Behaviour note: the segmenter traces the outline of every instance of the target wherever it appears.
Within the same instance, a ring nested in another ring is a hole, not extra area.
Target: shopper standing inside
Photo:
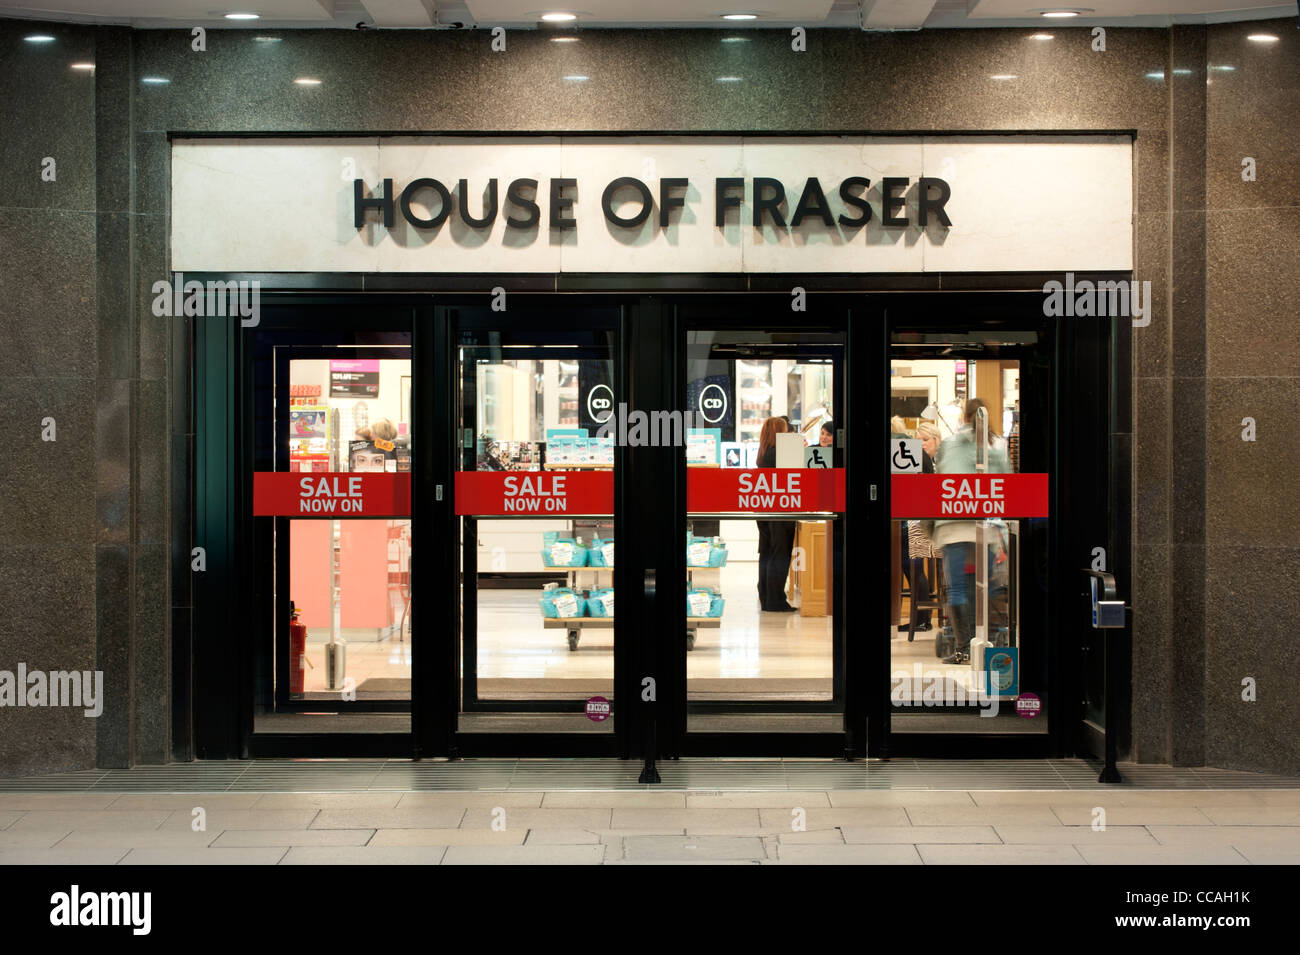
[[[785,584],[789,571],[796,526],[794,521],[758,520],[759,584],[760,610],[770,612],[793,612],[795,608],[785,599]],[[788,427],[782,418],[773,417],[765,420],[760,432],[757,466],[761,468],[776,468],[776,434],[787,433]]]
[[[901,574],[899,580],[907,580],[909,589],[911,586],[909,574],[911,565],[909,542],[910,524],[916,523],[903,520],[899,522],[899,567]],[[891,444],[900,439],[909,439],[913,437],[902,417],[896,415],[891,418]],[[908,632],[909,624],[904,623],[899,626],[900,631]],[[901,590],[900,601],[894,606],[901,607]]]
[[[931,597],[931,586],[925,571],[924,559],[938,556],[930,539],[925,533],[922,520],[907,521],[907,542],[909,561],[904,565],[913,600],[927,603]],[[921,421],[916,430],[916,436],[922,441],[922,473],[935,473],[934,456],[938,450],[940,435],[938,427],[933,422]],[[910,615],[917,622],[915,633],[931,630],[931,613],[929,609],[922,611],[922,616]],[[911,630],[910,618],[908,623],[899,629]]]
[[[947,664],[968,662],[970,643],[975,635],[975,611],[976,529],[979,522],[967,520],[939,520],[925,523],[934,525],[930,538],[942,554],[947,598],[956,641],[954,653],[942,661]],[[935,461],[937,473],[972,474],[976,472],[978,446],[975,429],[979,412],[985,410],[985,425],[988,421],[986,405],[980,398],[966,400],[963,418],[963,428],[940,444]],[[991,433],[985,433],[984,459],[987,473],[1009,473],[1011,469],[1005,450],[995,444]]]

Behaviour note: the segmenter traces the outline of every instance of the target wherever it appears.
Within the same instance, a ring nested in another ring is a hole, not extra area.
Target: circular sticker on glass
[[[1016,701],[1015,708],[1018,715],[1024,718],[1031,718],[1039,716],[1042,709],[1042,705],[1041,701],[1037,695],[1032,693],[1022,693]]]
[[[596,696],[586,700],[585,711],[587,716],[591,721],[600,722],[608,719],[611,714],[611,709],[609,701],[605,698],[600,696]]]
[[[610,419],[613,413],[613,400],[614,396],[612,390],[609,386],[602,383],[594,386],[589,392],[587,398],[587,409],[590,418],[598,424],[602,424]]]
[[[699,411],[706,422],[713,424],[719,423],[726,417],[728,405],[726,392],[721,386],[715,383],[710,383],[701,390],[698,400]]]

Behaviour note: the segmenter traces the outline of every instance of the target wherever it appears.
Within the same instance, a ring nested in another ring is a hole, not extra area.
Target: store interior
[[[356,700],[410,700],[412,646],[410,574],[411,523],[408,519],[289,519],[289,597],[295,609],[295,622],[306,628],[302,648],[291,646],[289,697],[296,700],[338,700],[354,692]],[[343,359],[296,359],[290,361],[288,469],[293,472],[410,472],[411,361],[403,358]],[[330,686],[326,655],[338,662],[334,684]]]
[[[687,517],[688,595],[701,587],[724,598],[716,628],[699,628],[687,658],[687,701],[689,730],[761,731],[774,728],[782,703],[836,709],[835,685],[837,628],[833,611],[834,515],[810,513],[738,515],[689,512]],[[842,353],[837,336],[692,329],[686,333],[686,406],[699,412],[716,436],[719,451],[686,456],[688,468],[770,467],[801,468],[808,466],[825,467],[839,466],[835,410],[840,400]],[[773,452],[769,458],[760,457],[764,422],[783,418],[785,430],[772,436]],[[724,715],[726,703],[766,704],[769,712]],[[810,715],[784,728],[824,730],[823,715]],[[711,568],[701,568],[701,540],[723,551],[721,558],[710,552]],[[707,401],[725,392],[722,404]]]
[[[472,640],[464,649],[476,662],[476,698],[485,701],[577,701],[613,693],[614,595],[612,588],[615,547],[612,515],[599,519],[475,518],[477,580]],[[692,514],[684,531],[689,591],[682,621],[687,653],[688,701],[830,701],[832,696],[832,617],[830,613],[829,545],[825,519],[785,522],[800,528],[786,585],[795,613],[762,613],[757,602],[759,527],[756,519]],[[599,434],[604,418],[588,397],[613,393],[606,363],[595,359],[486,359],[478,361],[473,375],[474,397],[466,413],[475,414],[477,470],[597,470],[613,468],[613,438]],[[760,430],[767,417],[788,415],[793,429],[781,444],[799,458],[781,464],[802,467],[803,444],[821,445],[821,424],[831,422],[833,366],[823,361],[718,359],[715,355],[693,370],[686,401],[696,414],[684,435],[688,468],[756,467]]]
[[[935,716],[943,717],[945,731],[1045,732],[1045,721],[1010,720],[1019,690],[1021,651],[1027,635],[1022,631],[1019,603],[1021,520],[941,521],[919,517],[891,522],[894,555],[891,655],[891,697],[894,731],[933,731]],[[956,473],[976,469],[960,451],[964,431],[979,433],[989,448],[982,466],[993,472],[1020,472],[1020,368],[1018,360],[1002,358],[973,359],[910,357],[891,361],[891,439],[920,438],[925,473]],[[998,726],[979,718],[979,697],[998,696]],[[981,546],[988,552],[982,570],[973,556]],[[982,404],[983,420],[973,409]]]

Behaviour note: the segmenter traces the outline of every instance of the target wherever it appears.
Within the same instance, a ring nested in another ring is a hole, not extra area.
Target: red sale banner
[[[255,516],[279,516],[337,518],[382,517],[408,517],[411,512],[411,475],[407,473],[303,472],[255,472],[254,477],[253,512]]]
[[[891,513],[894,518],[979,519],[1047,517],[1049,501],[1048,475],[1044,473],[1003,474],[895,474],[891,475]]]
[[[455,479],[455,513],[462,515],[535,515],[557,514],[580,515],[604,515],[613,513],[614,499],[614,482],[612,471],[514,471],[479,471],[475,472],[457,472]]]
[[[687,510],[694,513],[730,513],[842,512],[845,508],[845,473],[843,468],[783,469],[732,469],[692,468],[687,473]]]

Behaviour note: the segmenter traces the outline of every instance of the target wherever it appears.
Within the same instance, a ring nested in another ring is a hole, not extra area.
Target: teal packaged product
[[[687,617],[722,617],[725,600],[709,588],[690,588],[687,593]]]
[[[586,429],[561,429],[553,428],[547,430],[546,462],[552,465],[574,465],[587,463],[588,449],[588,434]]]
[[[587,608],[586,600],[569,588],[555,588],[544,593],[539,602],[544,616],[555,618],[585,617]]]
[[[590,464],[603,467],[612,467],[614,463],[614,439],[612,435],[601,436],[597,435],[588,438],[587,449]]]
[[[685,454],[688,465],[709,466],[719,466],[721,461],[721,428],[691,428],[687,430]]]
[[[590,590],[586,603],[588,616],[595,617],[612,617],[614,613],[614,592],[610,587]]]
[[[588,550],[588,566],[595,567],[612,567],[614,559],[614,539],[606,539],[594,538]]]
[[[542,555],[545,567],[582,567],[587,565],[588,549],[572,538],[555,537],[548,537],[546,532],[543,537],[543,546]]]
[[[1013,647],[983,646],[982,689],[986,696],[996,696],[1000,698],[1013,698],[1019,696],[1019,681],[1018,648]]]
[[[687,544],[687,566],[696,568],[703,567],[721,567],[726,565],[727,555],[727,549],[724,543],[718,538],[699,537],[689,536]]]

